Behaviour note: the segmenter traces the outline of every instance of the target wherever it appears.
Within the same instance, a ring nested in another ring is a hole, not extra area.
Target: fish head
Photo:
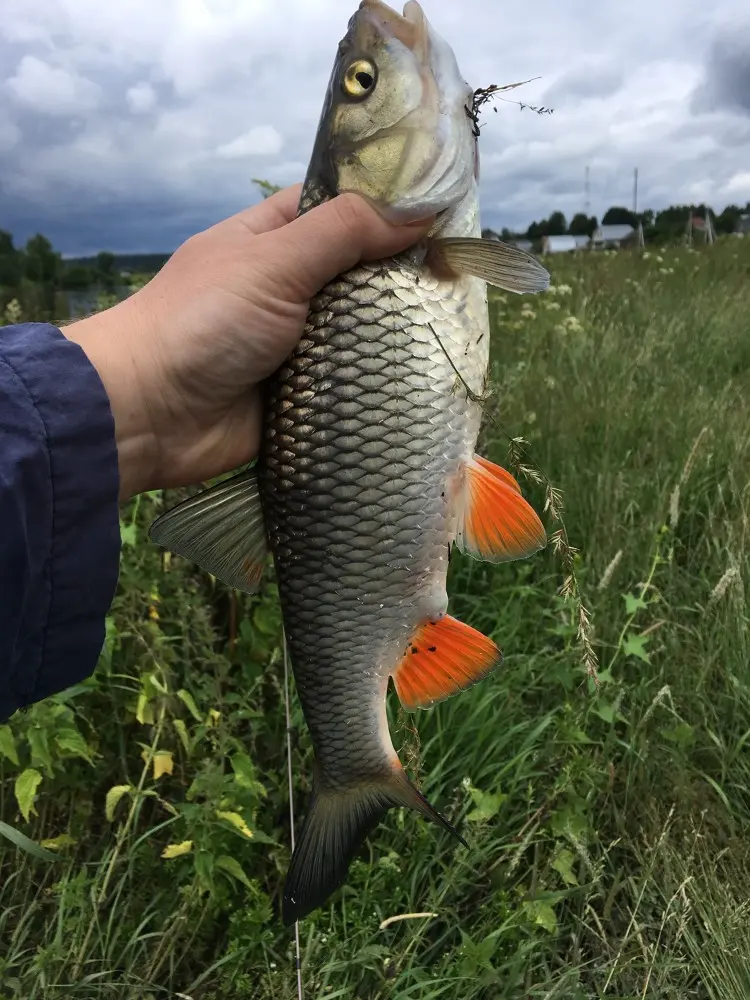
[[[472,105],[472,89],[462,77],[452,48],[431,28],[418,1],[408,0],[401,15],[380,0],[362,0],[340,45],[327,92],[308,176],[333,195],[353,191],[366,198],[386,218],[398,224],[437,214],[459,203],[470,191],[479,173],[476,139],[468,112]]]

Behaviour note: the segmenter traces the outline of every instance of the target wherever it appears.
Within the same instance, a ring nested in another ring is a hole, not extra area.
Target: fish
[[[392,807],[409,807],[466,842],[411,782],[393,746],[385,711],[390,681],[406,711],[425,709],[479,682],[501,661],[495,641],[448,614],[447,572],[452,549],[495,563],[528,557],[546,546],[545,527],[510,473],[475,453],[489,369],[488,283],[518,294],[547,289],[550,275],[534,257],[508,244],[481,239],[478,194],[479,160],[472,88],[464,81],[452,49],[431,26],[417,0],[408,0],[400,14],[380,0],[362,0],[339,43],[299,204],[300,215],[343,192],[356,192],[394,223],[436,217],[427,237],[397,257],[361,264],[334,279],[312,300],[300,343],[265,386],[262,445],[256,464],[165,512],[151,527],[152,540],[193,561],[230,586],[252,594],[258,589],[269,550],[273,558],[285,632],[297,689],[314,748],[313,792],[282,891],[282,919],[287,926],[321,907],[342,883],[362,842]]]

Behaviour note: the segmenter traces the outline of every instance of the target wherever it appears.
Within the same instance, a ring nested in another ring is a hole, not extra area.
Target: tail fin
[[[458,832],[436,811],[410,782],[405,772],[399,769],[355,788],[337,791],[324,789],[316,777],[311,806],[293,855],[285,883],[282,909],[283,923],[288,926],[321,906],[344,881],[354,854],[390,807],[403,806],[415,809],[453,834],[464,846],[468,846]]]

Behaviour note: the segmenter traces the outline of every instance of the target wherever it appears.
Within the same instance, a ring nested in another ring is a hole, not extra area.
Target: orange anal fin
[[[439,620],[422,625],[414,636],[393,676],[397,693],[402,704],[408,710],[428,707],[472,685],[481,679],[500,662],[501,654],[495,643],[478,631],[448,615]]]
[[[547,541],[544,526],[536,513],[522,495],[518,483],[507,471],[483,458],[476,456],[466,467],[455,543],[459,549],[479,559],[495,562],[511,561],[527,557],[544,547]]]

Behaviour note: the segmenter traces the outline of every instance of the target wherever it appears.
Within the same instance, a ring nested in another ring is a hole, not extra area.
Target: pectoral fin
[[[438,274],[470,274],[504,290],[516,293],[537,293],[548,289],[550,281],[549,272],[531,255],[511,245],[495,240],[466,237],[449,237],[434,240],[427,257],[427,264]]]
[[[248,593],[256,592],[260,583],[267,546],[259,495],[256,469],[251,469],[191,497],[159,517],[152,525],[149,534],[152,540],[173,552],[194,562],[229,586]]]
[[[518,483],[506,470],[478,456],[466,466],[460,503],[456,542],[459,549],[479,559],[495,562],[510,561],[527,557],[546,546],[546,532],[539,517],[522,495]]]

